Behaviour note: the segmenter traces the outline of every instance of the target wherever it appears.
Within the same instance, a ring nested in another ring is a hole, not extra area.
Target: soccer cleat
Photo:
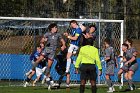
[[[50,81],[47,81],[48,89],[49,90],[51,90],[51,86]]]
[[[113,85],[112,89],[114,93],[115,91],[115,89]]]
[[[119,87],[120,91],[122,89],[122,85],[120,85]]]
[[[30,83],[26,82],[25,83],[23,87],[27,87],[29,84]]]
[[[130,90],[132,91],[136,89],[134,85],[132,86],[130,86]]]
[[[36,86],[36,82],[34,80],[32,86]]]
[[[108,88],[110,89],[106,92],[110,93],[113,93],[113,88],[111,87]]]
[[[69,84],[66,84],[66,88],[69,88],[70,87]]]
[[[69,84],[66,84],[66,91],[69,92],[70,92],[70,88]]]
[[[50,85],[53,86],[54,85],[54,81],[52,81],[54,80],[50,81]]]
[[[32,87],[33,85],[33,87],[37,85],[34,83],[33,83]]]
[[[43,78],[42,82],[40,83],[44,84],[46,80],[46,78]]]

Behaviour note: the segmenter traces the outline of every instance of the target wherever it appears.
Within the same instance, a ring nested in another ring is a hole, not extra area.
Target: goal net
[[[0,86],[9,85],[22,85],[26,78],[26,77],[25,73],[31,69],[31,63],[29,59],[30,56],[34,49],[35,49],[41,38],[47,30],[48,25],[51,23],[57,23],[58,27],[58,31],[63,34],[69,27],[69,21],[74,20],[78,21],[79,25],[83,23],[95,24],[97,28],[96,32],[96,36],[95,45],[99,50],[100,56],[102,60],[104,52],[103,47],[103,42],[105,38],[109,38],[113,41],[112,45],[115,49],[117,52],[117,54],[122,54],[121,49],[121,45],[123,41],[123,20],[118,20],[90,19],[71,19],[51,18],[36,18],[16,17],[0,17],[0,82]],[[70,70],[71,76],[71,85],[76,84],[78,84],[80,80],[80,75],[75,74],[74,71],[74,65],[71,65],[71,72]],[[97,82],[99,84],[105,84],[105,75],[106,63],[102,62],[103,69],[103,73],[101,77],[98,77]],[[57,82],[59,78],[59,74],[56,72],[55,67],[57,61],[55,61],[51,69],[51,75],[53,79]],[[118,69],[116,69],[115,72],[115,76],[113,77],[113,81],[116,82],[117,80],[117,73]],[[64,83],[66,79],[66,77],[65,76],[63,79]],[[32,78],[35,79],[35,76]]]

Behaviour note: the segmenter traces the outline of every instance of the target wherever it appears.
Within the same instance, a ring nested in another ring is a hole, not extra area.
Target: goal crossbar
[[[41,21],[69,21],[74,20],[79,21],[83,21],[87,22],[91,21],[98,22],[117,22],[121,23],[125,20],[113,20],[99,19],[73,19],[59,18],[42,18],[28,17],[0,17],[0,20],[28,20]]]

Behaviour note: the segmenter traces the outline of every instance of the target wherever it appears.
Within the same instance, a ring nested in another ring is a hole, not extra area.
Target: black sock
[[[30,82],[31,78],[30,80],[27,76],[26,82]]]
[[[54,80],[51,78],[53,77],[48,77],[50,78],[50,81]]]
[[[97,91],[96,84],[95,86],[91,86],[92,93],[97,93]]]
[[[80,85],[80,93],[84,93],[85,89],[85,85]]]

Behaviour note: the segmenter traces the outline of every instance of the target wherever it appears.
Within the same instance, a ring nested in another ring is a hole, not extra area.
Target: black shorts
[[[93,64],[82,64],[80,68],[81,76],[80,74],[80,79],[83,80],[88,80],[88,79],[96,81],[97,76],[96,69],[95,65]]]

